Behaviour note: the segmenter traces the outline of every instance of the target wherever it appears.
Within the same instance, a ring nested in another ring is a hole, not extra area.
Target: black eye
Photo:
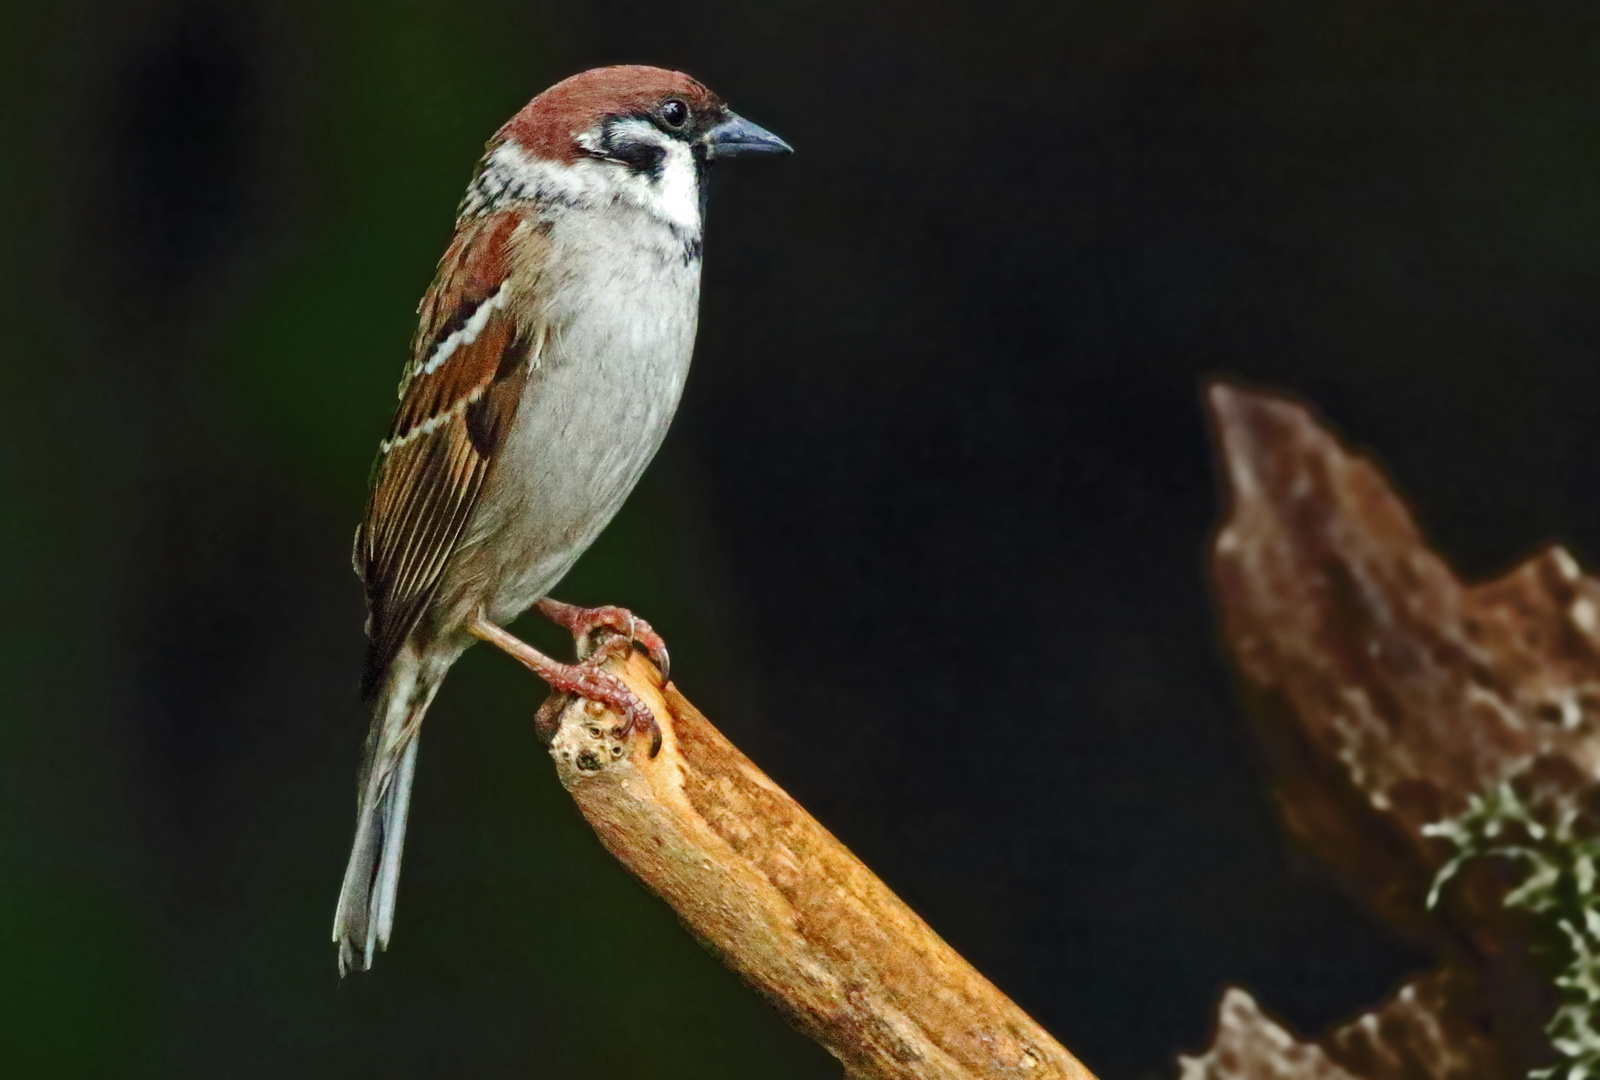
[[[687,122],[689,111],[685,103],[677,99],[670,99],[659,108],[659,115],[662,121],[669,129],[680,129]]]

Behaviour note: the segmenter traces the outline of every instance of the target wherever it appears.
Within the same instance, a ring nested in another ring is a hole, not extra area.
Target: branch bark
[[[671,905],[692,934],[801,1030],[835,1055],[855,1080],[1094,1080],[1086,1068],[943,941],[856,857],[720,734],[672,685],[658,690],[658,672],[642,655],[606,663],[652,709],[663,731],[662,750],[652,760],[643,739],[616,740],[610,733],[618,720],[593,704],[555,695],[541,708],[537,724],[562,782],[603,844],[645,886]]]

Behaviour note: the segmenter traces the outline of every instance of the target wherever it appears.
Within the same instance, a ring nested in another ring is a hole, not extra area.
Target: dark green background
[[[1308,394],[1356,440],[1380,448],[1443,546],[1474,573],[1495,570],[1548,537],[1600,552],[1600,40],[1593,2],[1224,1],[944,5],[803,0],[738,3],[5,2],[0,22],[0,1074],[36,1077],[832,1077],[836,1067],[716,965],[602,852],[570,807],[528,725],[540,691],[500,656],[469,653],[435,705],[422,751],[394,944],[372,973],[338,982],[327,928],[353,822],[361,604],[347,549],[414,316],[478,148],[528,97],[563,75],[606,61],[684,67],[797,146],[795,157],[716,176],[697,367],[672,437],[631,504],[557,595],[632,605],[666,633],[687,693],[954,943],[1106,1078],[1170,1075],[1172,1054],[1202,1045],[1220,986],[1238,980],[1307,1033],[1374,1001],[1426,959],[1388,941],[1284,845],[1268,810],[1214,631],[1201,563],[1216,496],[1197,392],[1204,376],[1229,371]]]

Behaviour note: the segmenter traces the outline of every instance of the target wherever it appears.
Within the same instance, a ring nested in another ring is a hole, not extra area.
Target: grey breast
[[[616,513],[661,444],[680,397],[689,365],[698,311],[699,259],[685,259],[681,242],[657,222],[620,207],[615,213],[590,215],[564,226],[568,234],[551,237],[561,264],[550,267],[559,283],[546,308],[552,331],[524,391],[516,419],[484,493],[482,513],[476,516],[467,542],[474,548],[496,550],[498,567],[474,567],[499,582],[488,606],[498,619],[513,617],[549,591]],[[491,533],[496,543],[480,544]]]

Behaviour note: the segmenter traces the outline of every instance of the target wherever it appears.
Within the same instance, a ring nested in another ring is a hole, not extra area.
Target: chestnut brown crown
[[[722,119],[728,114],[722,100],[699,82],[682,72],[641,65],[621,65],[593,69],[571,76],[539,94],[501,128],[496,141],[514,141],[525,150],[545,159],[570,162],[586,154],[577,137],[612,118],[637,117],[670,121],[676,119],[681,107],[683,118],[672,127],[702,127]]]

